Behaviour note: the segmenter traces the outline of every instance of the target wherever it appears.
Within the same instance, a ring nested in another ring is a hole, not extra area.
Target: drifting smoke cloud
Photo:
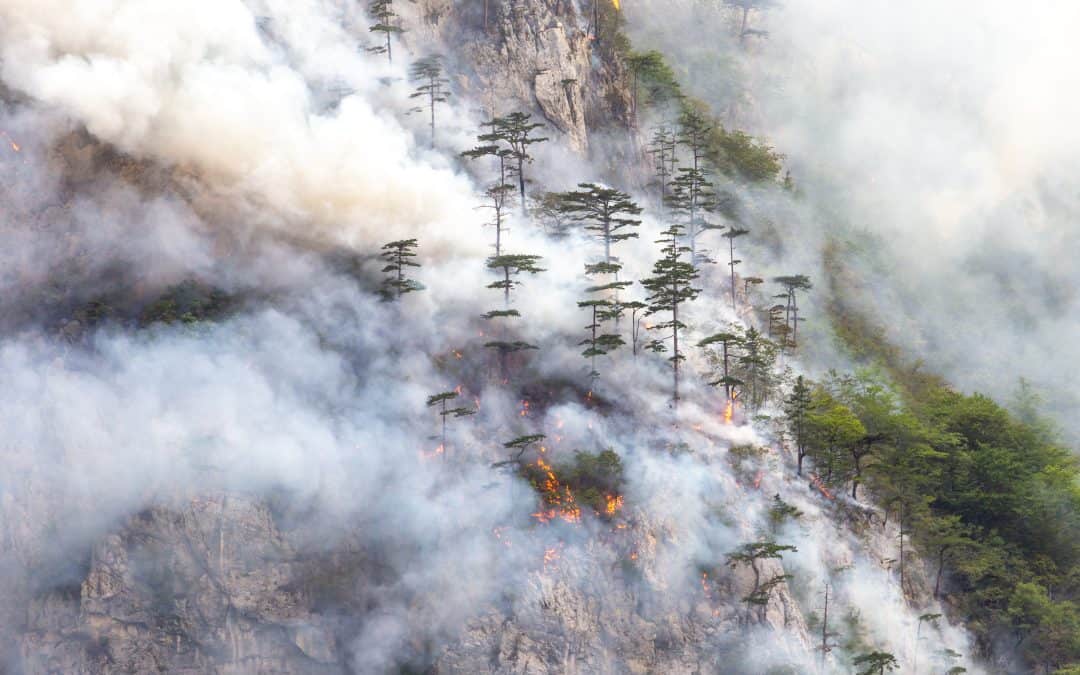
[[[669,370],[658,360],[621,358],[610,363],[598,391],[621,401],[607,418],[572,400],[523,418],[513,391],[484,384],[480,314],[501,304],[481,266],[490,238],[478,225],[473,186],[444,153],[428,152],[423,132],[399,121],[409,105],[403,67],[357,53],[357,36],[367,34],[365,18],[335,2],[10,2],[0,7],[3,84],[29,99],[3,114],[4,128],[24,140],[26,154],[5,164],[4,194],[22,210],[5,211],[2,224],[16,237],[4,253],[19,272],[3,281],[6,292],[29,306],[54,277],[41,271],[79,259],[88,300],[116,265],[138,282],[160,289],[191,275],[251,300],[235,317],[214,326],[131,331],[124,323],[107,324],[70,344],[56,338],[57,316],[19,322],[0,344],[0,419],[7,439],[0,448],[0,496],[8,513],[0,569],[6,590],[37,590],[80,575],[68,564],[125,517],[148,505],[217,490],[262,494],[281,489],[314,509],[299,521],[311,550],[325,550],[356,537],[361,548],[384,551],[396,574],[375,611],[360,617],[350,648],[358,672],[381,672],[400,661],[414,635],[447,642],[482,608],[510,606],[534,613],[549,581],[532,575],[555,538],[563,540],[567,584],[613,589],[611,606],[620,610],[615,559],[602,566],[588,557],[604,526],[531,528],[532,489],[488,468],[504,455],[499,444],[519,434],[564,429],[550,451],[555,458],[611,446],[627,463],[627,498],[651,539],[649,561],[642,563],[657,621],[677,607],[701,626],[700,641],[734,650],[742,634],[708,627],[712,609],[684,611],[702,595],[700,568],[720,566],[726,552],[761,535],[769,496],[779,493],[808,513],[808,523],[783,535],[799,547],[793,591],[809,599],[840,559],[849,560],[848,602],[880,611],[866,622],[875,643],[904,655],[911,616],[886,572],[860,558],[861,545],[840,536],[806,486],[786,479],[776,457],[752,466],[768,476],[756,491],[733,472],[725,452],[731,443],[763,444],[753,428],[723,426],[714,393],[688,382],[680,432],[667,427]],[[545,348],[529,375],[582,385],[585,368],[574,344],[586,319],[574,311],[594,242],[551,243],[526,224],[515,223],[510,250],[543,254],[546,271],[518,291],[529,339]],[[427,290],[396,304],[379,303],[357,278],[334,271],[313,244],[326,242],[365,257],[389,239],[420,237]],[[163,174],[157,190],[90,162],[77,181],[57,145],[81,136],[88,145],[106,142]],[[480,400],[480,413],[451,430],[449,459],[432,461],[434,418],[423,408],[426,396],[462,384]],[[814,660],[799,630],[793,630],[784,649],[775,647],[775,634],[754,634],[743,655],[746,673],[788,662],[811,668]],[[649,269],[660,224],[647,218],[640,241],[625,242],[619,256],[638,275]],[[689,319],[705,332],[730,320],[721,275],[705,279],[721,298],[700,303]],[[449,115],[446,144],[456,143],[472,123]],[[329,110],[321,101],[327,89],[343,85],[354,92]],[[465,351],[460,370],[435,363],[453,349]],[[963,649],[965,636],[950,631],[948,643]],[[694,453],[665,452],[684,440]],[[713,605],[742,606],[718,593]],[[564,175],[563,188],[589,176]],[[539,174],[558,177],[558,166],[548,165]]]
[[[1080,352],[1068,337],[1079,330],[1078,268],[1072,260],[1080,213],[1075,180],[1080,133],[1072,121],[1080,110],[1080,63],[1071,56],[1080,9],[1071,3],[1040,2],[1021,9],[1006,1],[981,2],[976,12],[960,4],[924,1],[906,3],[790,0],[767,12],[752,14],[752,26],[768,30],[768,39],[748,38],[746,46],[707,37],[732,30],[731,17],[708,3],[683,2],[669,24],[652,21],[661,4],[645,1],[627,9],[641,37],[685,58],[694,93],[708,99],[737,125],[769,138],[785,156],[812,212],[784,232],[797,239],[806,231],[828,231],[846,240],[856,232],[864,252],[846,261],[870,281],[857,300],[887,327],[887,336],[962,387],[990,392],[1007,404],[1018,377],[1027,377],[1047,395],[1054,416],[1074,436],[1080,431],[1073,410],[1079,399],[1072,375],[1080,365]],[[733,91],[712,84],[734,78],[742,84]]]

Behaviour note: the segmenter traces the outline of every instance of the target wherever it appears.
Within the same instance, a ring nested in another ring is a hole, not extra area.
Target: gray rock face
[[[486,29],[476,3],[449,3],[445,0],[420,0],[418,12],[404,37],[421,49],[430,39],[439,39],[451,46],[465,73],[455,81],[463,94],[483,103],[485,116],[499,115],[516,110],[536,111],[568,148],[601,164],[625,163],[626,155],[631,149],[631,98],[623,63],[603,55],[588,30],[589,16],[574,2],[548,2],[541,0],[490,2]],[[595,138],[613,132],[625,139],[622,147],[602,147]]]
[[[132,518],[123,529],[95,545],[88,573],[78,589],[53,590],[32,602],[20,652],[27,673],[176,672],[257,673],[313,673],[342,671],[335,638],[311,610],[311,599],[301,589],[304,570],[291,547],[282,539],[266,506],[246,498],[224,496],[194,500],[181,510],[154,507]]]

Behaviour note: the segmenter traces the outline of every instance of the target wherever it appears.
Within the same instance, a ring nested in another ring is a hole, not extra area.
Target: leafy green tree
[[[427,400],[427,407],[437,407],[441,425],[440,448],[444,457],[448,455],[447,440],[447,418],[451,416],[458,418],[474,415],[477,411],[473,408],[459,407],[450,408],[449,404],[460,396],[457,391],[446,391],[430,396]]]
[[[489,133],[478,136],[481,141],[495,142],[497,147],[509,150],[509,157],[513,164],[513,173],[517,177],[522,214],[527,216],[526,205],[526,184],[525,165],[534,161],[528,150],[533,145],[550,139],[533,135],[535,131],[544,127],[542,123],[533,123],[531,114],[520,112],[514,112],[501,117],[496,117],[480,126],[490,128]]]
[[[807,419],[810,413],[813,402],[811,389],[804,377],[801,375],[797,377],[790,396],[784,401],[784,410],[788,427],[795,445],[797,456],[797,475],[802,476],[803,462],[808,453],[810,430]]]
[[[418,244],[416,238],[391,242],[383,246],[380,256],[386,265],[382,268],[382,272],[389,275],[383,283],[383,295],[388,298],[400,298],[403,294],[424,289],[423,285],[413,279],[407,278],[406,274],[409,267],[419,268],[420,264],[412,260],[417,257],[416,251]]]
[[[866,435],[866,430],[862,423],[849,408],[839,403],[822,390],[814,394],[811,410],[806,413],[805,420],[810,446],[821,470],[825,471],[824,480],[828,483],[833,483],[840,475],[842,458],[850,445],[854,444]]]
[[[383,33],[385,40],[385,44],[368,49],[371,53],[387,54],[388,60],[392,63],[392,47],[391,36],[402,33],[403,29],[394,24],[398,16],[393,8],[393,0],[372,0],[369,4],[369,13],[377,22],[370,27],[370,32]]]
[[[743,261],[734,258],[734,242],[736,238],[748,234],[749,230],[732,226],[722,236],[729,240],[729,263],[731,283],[731,299],[733,312],[737,311],[736,302],[736,294],[735,267]]]
[[[592,183],[580,183],[578,191],[569,191],[562,194],[562,209],[573,220],[584,223],[584,229],[602,242],[604,249],[604,263],[613,264],[612,245],[639,236],[632,230],[642,223],[632,217],[641,214],[642,210],[627,193]]]
[[[648,293],[646,316],[668,312],[672,317],[653,326],[654,330],[671,331],[672,355],[669,360],[673,365],[673,403],[677,407],[679,400],[679,365],[685,358],[679,347],[679,332],[687,327],[679,320],[679,311],[682,305],[695,299],[701,291],[691,285],[698,277],[698,271],[694,265],[681,259],[683,255],[689,252],[689,248],[678,243],[683,231],[681,225],[673,224],[661,234],[666,238],[656,241],[662,245],[662,256],[653,266],[653,276],[641,281]],[[655,352],[667,352],[666,337],[651,340],[646,347]]]
[[[683,95],[676,75],[660,52],[653,50],[641,53],[633,52],[626,59],[627,66],[633,77],[633,83],[631,88],[633,112],[637,115],[640,101],[653,106],[663,106],[680,100]]]
[[[853,660],[853,664],[858,668],[858,675],[883,675],[886,671],[890,672],[899,669],[899,663],[895,657],[889,653],[878,651],[864,654],[857,657]]]
[[[435,148],[436,124],[436,107],[438,103],[447,103],[450,97],[450,93],[447,88],[450,81],[443,76],[442,56],[435,54],[417,60],[410,68],[410,76],[412,81],[420,84],[409,98],[427,98],[427,108],[430,114],[430,147]],[[414,111],[423,111],[425,108],[415,108]]]

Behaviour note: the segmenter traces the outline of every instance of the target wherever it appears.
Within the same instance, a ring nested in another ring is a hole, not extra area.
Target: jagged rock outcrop
[[[182,509],[150,508],[131,519],[126,526],[94,546],[89,571],[78,588],[60,588],[45,594],[32,602],[21,647],[23,665],[28,673],[172,672],[181,673],[304,673],[341,672],[341,659],[333,633],[312,609],[312,601],[301,584],[306,568],[278,530],[266,506],[249,498],[224,496],[194,499]]]
[[[589,15],[574,1],[520,0],[490,3],[486,25],[480,3],[453,3],[446,0],[423,0],[406,36],[421,52],[430,49],[429,40],[437,39],[453,46],[454,58],[463,68],[455,82],[461,94],[482,103],[487,117],[520,109],[536,111],[554,135],[561,136],[570,149],[623,176],[637,164],[631,98],[625,66],[609,50],[600,49],[589,29]]]

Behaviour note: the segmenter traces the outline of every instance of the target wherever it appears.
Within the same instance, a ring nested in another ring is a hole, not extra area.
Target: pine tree
[[[797,475],[802,476],[803,462],[808,453],[809,431],[807,423],[807,416],[810,411],[812,402],[811,390],[804,377],[800,375],[796,380],[791,395],[784,401],[784,410],[788,427],[796,447],[797,459]]]
[[[581,354],[590,360],[590,379],[596,379],[600,375],[596,368],[596,356],[603,356],[624,345],[625,341],[618,333],[602,333],[604,324],[617,318],[623,310],[619,302],[604,298],[579,301],[577,307],[591,311],[591,322],[585,328],[589,336],[578,345],[587,347]],[[594,294],[608,294],[628,287],[633,282],[615,282],[587,288],[585,293]],[[603,274],[617,274],[619,266],[614,264],[601,263],[586,266],[586,275]]]
[[[538,267],[541,257],[536,255],[518,254],[508,254],[489,257],[487,261],[487,267],[494,271],[500,272],[503,278],[488,285],[488,288],[503,290],[505,307],[509,307],[512,289],[521,284],[511,278],[523,273],[536,274],[547,270]]]
[[[403,33],[403,29],[394,24],[397,15],[393,8],[393,0],[372,0],[369,4],[369,12],[376,21],[370,28],[370,32],[383,33],[385,37],[385,44],[368,49],[371,53],[387,54],[389,60],[392,64],[392,50],[391,35]]]
[[[870,653],[864,654],[857,657],[852,662],[857,668],[861,668],[856,675],[884,675],[887,669],[890,672],[899,668],[899,664],[896,658],[890,653],[876,651]]]
[[[530,146],[550,140],[545,137],[538,137],[531,135],[538,129],[543,128],[544,124],[531,122],[532,115],[521,112],[514,112],[505,116],[497,117],[480,125],[491,129],[489,133],[478,136],[481,141],[495,143],[498,148],[508,149],[510,157],[514,165],[514,173],[517,177],[522,215],[527,215],[526,204],[526,184],[525,165],[532,162],[533,158],[529,153]]]
[[[447,391],[430,396],[427,400],[427,407],[439,407],[438,412],[441,424],[440,447],[441,453],[445,458],[448,454],[447,441],[447,418],[451,416],[458,418],[465,417],[476,413],[476,409],[461,407],[449,408],[448,403],[457,399],[460,395],[455,391]]]
[[[676,137],[674,131],[666,127],[660,127],[654,133],[651,141],[647,149],[648,154],[652,155],[654,163],[656,180],[660,187],[661,205],[666,207],[669,196],[669,184],[674,174],[677,162],[676,143]]]
[[[503,444],[503,447],[511,451],[511,458],[506,461],[498,462],[493,465],[496,468],[509,465],[515,465],[520,467],[523,463],[523,458],[525,454],[530,448],[546,439],[546,435],[542,434],[520,436]]]
[[[723,385],[726,401],[734,401],[734,388],[743,385],[742,381],[731,376],[730,359],[732,352],[732,347],[740,343],[740,337],[734,333],[723,332],[706,337],[698,343],[699,347],[706,348],[716,344],[721,344],[721,357],[722,377],[711,384],[715,386]]]
[[[391,242],[383,246],[380,256],[386,264],[381,271],[389,275],[383,283],[383,293],[386,298],[400,298],[403,294],[424,289],[423,285],[416,281],[406,277],[407,268],[412,267],[420,268],[420,264],[412,260],[417,256],[416,249],[418,245],[416,238]]]
[[[669,359],[673,365],[673,403],[677,407],[679,399],[679,365],[685,358],[679,348],[679,332],[686,327],[679,319],[679,311],[682,305],[696,298],[701,290],[692,286],[699,273],[692,263],[685,262],[680,258],[690,250],[678,242],[683,233],[681,225],[673,224],[661,234],[666,238],[657,241],[662,245],[662,256],[654,265],[652,277],[640,281],[648,292],[646,316],[662,312],[671,314],[671,319],[657,324],[652,328],[663,331],[670,330],[673,344],[672,355]],[[667,351],[666,337],[653,340],[645,347],[655,352]]]
[[[685,227],[690,246],[691,262],[695,265],[712,261],[704,253],[698,254],[697,239],[705,231],[723,228],[709,220],[708,213],[717,207],[717,198],[705,165],[705,157],[713,127],[703,114],[691,108],[686,108],[680,118],[680,126],[676,141],[689,152],[689,166],[680,167],[671,183],[671,192],[667,200],[667,205]]]
[[[761,541],[745,544],[735,551],[728,554],[728,562],[733,566],[739,564],[746,564],[750,566],[754,576],[754,584],[751,592],[742,599],[748,606],[748,610],[755,606],[763,608],[767,603],[771,590],[777,585],[790,579],[790,575],[776,575],[765,582],[761,581],[761,571],[758,566],[758,561],[770,559],[782,559],[784,552],[797,552],[797,547],[779,544],[773,541]]]
[[[545,271],[537,265],[542,257],[534,255],[513,254],[489,257],[487,267],[491,270],[501,273],[502,278],[488,285],[490,289],[502,290],[504,295],[504,309],[491,311],[484,315],[486,320],[513,318],[518,318],[522,315],[516,310],[510,308],[511,290],[520,283],[512,278],[522,273],[536,274]],[[507,359],[510,354],[528,350],[537,350],[538,346],[519,340],[493,340],[485,343],[485,347],[498,351],[500,368],[504,378],[507,376]]]
[[[731,284],[731,300],[733,312],[737,311],[736,298],[735,266],[743,261],[734,258],[734,240],[739,237],[748,234],[749,230],[732,226],[722,236],[729,240],[729,261]]]
[[[643,210],[631,198],[629,194],[592,183],[581,183],[577,186],[582,190],[561,193],[561,209],[573,220],[584,223],[584,229],[592,234],[604,244],[604,263],[613,264],[612,251],[613,244],[633,238],[637,238],[638,234],[631,229],[640,226],[641,221],[631,218],[640,214]]]
[[[503,235],[506,229],[505,224],[506,209],[516,189],[509,181],[512,177],[513,168],[510,162],[513,155],[510,149],[500,147],[497,138],[490,134],[481,134],[478,138],[481,144],[460,154],[467,159],[477,159],[490,156],[496,160],[497,174],[495,181],[486,188],[484,195],[487,201],[481,208],[492,209],[494,219],[488,224],[496,230],[495,249],[495,256],[501,256]]]
[[[763,37],[767,35],[766,31],[749,28],[749,18],[752,11],[762,11],[776,4],[778,0],[723,0],[725,4],[737,9],[741,14],[741,25],[739,31],[739,40],[741,45],[744,42],[746,37],[755,35]]]
[[[801,275],[782,276],[774,279],[786,289],[784,294],[777,296],[786,300],[784,330],[785,334],[785,345],[793,349],[797,348],[797,328],[799,320],[798,314],[797,291],[811,289],[812,285],[808,276]],[[790,340],[786,339],[790,335]]]
[[[426,98],[430,116],[430,147],[435,148],[436,122],[436,104],[445,103],[449,100],[450,94],[447,88],[449,80],[443,77],[442,57],[436,54],[428,56],[417,61],[410,68],[411,81],[421,83],[409,98]],[[413,111],[423,111],[425,108],[417,108]]]
[[[735,361],[734,375],[742,382],[746,395],[745,407],[752,411],[757,411],[765,404],[771,394],[774,383],[773,368],[777,358],[777,347],[755,328],[751,327],[743,332],[740,341],[741,352]]]
[[[631,333],[632,355],[636,358],[638,351],[641,323],[643,312],[648,309],[648,305],[639,301],[632,301],[630,302],[620,302],[619,307],[622,312],[630,311],[631,315]]]

